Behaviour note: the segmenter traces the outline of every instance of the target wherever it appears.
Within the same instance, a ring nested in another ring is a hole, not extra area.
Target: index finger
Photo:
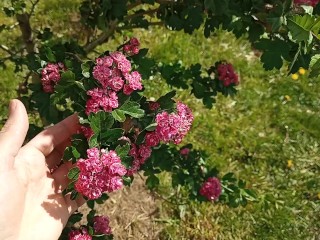
[[[44,156],[48,156],[58,145],[64,142],[77,132],[79,128],[79,125],[78,116],[75,114],[68,117],[62,121],[55,125],[46,129],[40,133],[29,142],[26,146],[31,146],[36,148],[44,154]]]

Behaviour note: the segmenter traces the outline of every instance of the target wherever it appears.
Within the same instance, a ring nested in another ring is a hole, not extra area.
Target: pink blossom
[[[156,146],[158,145],[160,140],[159,139],[158,135],[154,132],[148,132],[145,137],[145,142],[147,146],[152,147]]]
[[[104,89],[105,88],[108,86],[109,80],[112,74],[112,70],[110,68],[106,67],[103,65],[96,65],[93,69],[93,77],[100,82]]]
[[[73,230],[69,233],[69,240],[92,240],[92,238],[89,234],[86,228],[81,228],[83,229]]]
[[[116,63],[119,70],[121,70],[122,73],[127,73],[131,71],[131,64],[129,60],[120,52],[114,52],[110,54],[110,55]]]
[[[180,154],[183,155],[188,155],[190,151],[190,149],[188,148],[184,148],[180,150]]]
[[[128,154],[134,158],[131,168],[127,170],[127,175],[130,176],[131,176],[139,170],[141,165],[151,156],[152,151],[151,147],[146,145],[142,145],[138,146],[134,144],[131,144],[131,148]]]
[[[100,83],[103,90],[111,90],[115,92],[118,92],[122,90],[124,94],[129,95],[136,90],[142,90],[143,86],[142,87],[141,76],[138,71],[131,71],[131,63],[122,52],[117,51],[111,53],[107,56],[101,57],[96,59],[95,64],[96,64],[93,69],[93,77]],[[117,103],[117,97],[112,97],[108,100],[104,96],[103,99],[91,99],[87,104],[87,108],[86,112],[96,112],[102,109],[105,111],[111,111],[113,107],[107,102],[112,101],[116,107]],[[124,46],[124,50],[126,49],[132,53],[131,55],[137,52],[137,47],[139,46],[139,42],[137,39],[133,39],[129,41],[130,45]],[[104,91],[106,92],[110,95],[108,91]]]
[[[150,147],[146,145],[140,145],[139,147],[138,154],[140,158],[140,163],[143,164],[147,158],[148,159],[151,155],[152,151]]]
[[[81,126],[80,129],[81,133],[88,139],[92,137],[94,134],[93,130],[89,127],[83,126]]]
[[[213,201],[218,199],[221,194],[222,190],[221,184],[218,178],[214,177],[209,177],[206,182],[203,183],[199,191],[202,196],[206,197],[209,201]]]
[[[139,53],[139,49],[140,43],[137,38],[131,38],[127,44],[125,44],[123,48],[124,52],[128,54],[129,55],[135,55]]]
[[[125,95],[129,95],[134,91],[131,87],[130,89],[130,86],[126,84],[126,86],[125,84],[123,88],[123,92]]]
[[[121,90],[124,84],[124,80],[120,77],[116,76],[114,77],[113,77],[109,80],[108,84],[112,90],[116,91],[116,92]]]
[[[75,185],[75,188],[77,191],[90,199],[96,199],[100,197],[103,192],[111,192],[115,191],[119,189],[123,186],[122,176],[126,175],[126,169],[121,163],[121,159],[117,155],[115,151],[111,150],[107,152],[104,150],[100,150],[96,148],[92,148],[87,150],[87,159],[79,159],[77,162],[77,166],[80,171],[79,177]]]
[[[232,65],[231,64],[223,63],[218,65],[217,69],[218,75],[218,79],[223,82],[221,83],[226,87],[232,85],[230,84],[238,85],[239,83],[238,76],[235,72]]]
[[[97,58],[96,60],[96,64],[100,66],[109,67],[111,67],[113,63],[113,58],[109,56],[103,56],[105,57]]]
[[[154,111],[158,109],[159,107],[160,109],[160,104],[157,102],[150,101],[149,104],[149,109],[152,111]]]
[[[114,91],[110,90],[102,89],[98,88],[94,88],[94,89],[87,91],[87,95],[91,97],[87,100],[86,106],[86,110],[85,111],[88,116],[91,113],[95,113],[101,110],[103,110],[109,112],[118,107],[119,103],[118,102],[118,97]]]
[[[142,89],[142,85],[141,80],[142,80],[141,76],[138,71],[133,71],[133,73],[132,71],[130,75],[129,73],[124,74],[125,79],[127,80],[129,85],[131,89],[136,90],[140,90]]]
[[[172,142],[176,144],[179,144],[190,129],[192,124],[193,119],[193,115],[190,109],[184,104],[177,102],[177,113],[171,113],[163,112],[156,115],[156,120],[157,126],[155,131],[161,141],[166,142]]]
[[[54,91],[54,86],[59,82],[61,78],[60,71],[65,71],[66,69],[63,63],[56,63],[58,64],[53,63],[49,63],[42,69],[41,74],[41,81],[43,88],[44,92],[51,93]]]
[[[294,0],[294,4],[299,5],[305,5],[315,7],[319,2],[319,0]]]
[[[140,44],[139,40],[136,38],[134,37],[130,39],[130,44],[134,46],[139,46]]]
[[[95,216],[93,219],[93,226],[95,233],[100,234],[110,235],[112,232],[111,227],[109,225],[109,218],[106,216]]]

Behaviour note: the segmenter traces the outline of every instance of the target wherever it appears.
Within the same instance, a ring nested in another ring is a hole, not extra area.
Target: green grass
[[[265,72],[258,60],[253,54],[247,42],[243,39],[236,40],[230,33],[219,32],[210,39],[204,39],[198,31],[191,37],[182,33],[167,33],[162,35],[155,31],[151,52],[158,60],[168,63],[177,59],[187,66],[200,61],[206,67],[218,60],[226,59],[235,65],[241,76],[241,82],[238,95],[234,99],[218,96],[217,102],[212,110],[205,109],[200,102],[185,92],[179,92],[179,96],[193,108],[196,116],[192,131],[187,140],[199,148],[206,150],[209,154],[209,162],[221,169],[222,174],[231,171],[247,181],[247,185],[258,192],[259,198],[257,202],[249,204],[246,208],[232,209],[216,204],[201,204],[191,203],[184,206],[185,216],[181,219],[181,208],[165,203],[163,215],[166,219],[167,227],[163,234],[163,239],[313,239],[320,235],[319,214],[320,206],[317,194],[320,190],[318,141],[319,135],[319,97],[318,93],[320,86],[318,80],[307,79],[304,75],[296,82],[286,75],[285,70]],[[160,79],[147,83],[150,96],[159,92]],[[171,192],[164,178],[163,192]],[[286,164],[290,158],[295,166],[289,170]],[[169,89],[164,85],[162,89]]]
[[[191,36],[178,32],[163,31],[163,29],[153,29],[146,31],[136,31],[135,33],[141,40],[143,47],[151,48],[149,54],[159,61],[166,63],[180,61],[185,66],[200,62],[204,67],[208,67],[218,60],[227,60],[233,64],[240,75],[239,93],[233,98],[217,97],[217,102],[211,110],[204,108],[201,102],[185,91],[178,90],[177,98],[189,104],[194,111],[195,119],[192,131],[184,142],[192,142],[195,147],[207,151],[209,157],[207,161],[221,170],[221,175],[230,171],[235,172],[237,176],[247,181],[247,187],[257,190],[259,198],[244,208],[233,209],[217,203],[209,203],[201,204],[193,203],[177,206],[164,202],[161,206],[161,215],[159,221],[164,222],[165,228],[162,234],[162,239],[276,239],[317,239],[320,235],[320,200],[316,197],[320,190],[320,156],[319,152],[320,122],[319,113],[320,100],[319,96],[320,86],[319,79],[309,79],[302,75],[296,82],[286,75],[285,70],[265,72],[246,39],[236,39],[232,34],[220,31],[210,38],[205,39],[200,31],[196,32]],[[78,1],[49,1],[37,8],[39,15],[33,23],[51,26],[55,30],[69,38],[75,37],[81,29],[73,31],[77,23],[69,23],[70,15],[76,10]],[[0,120],[6,118],[8,100],[16,96],[15,90],[20,79],[10,64],[0,75]],[[147,96],[156,98],[170,89],[157,74],[154,79],[144,80]],[[172,193],[169,183],[169,176],[163,175],[160,191],[167,195]],[[115,46],[123,39],[118,34],[111,42],[99,48],[100,51]],[[4,41],[10,46],[18,35],[15,33]],[[294,163],[292,168],[286,167],[289,159]],[[4,18],[1,14],[0,19],[3,23]],[[4,43],[3,35],[0,42]]]

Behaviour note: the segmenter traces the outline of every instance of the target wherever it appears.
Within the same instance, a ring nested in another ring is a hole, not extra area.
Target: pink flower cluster
[[[238,85],[239,83],[238,75],[235,72],[232,65],[227,63],[222,63],[218,65],[217,69],[218,75],[218,79],[223,82],[221,83],[226,87],[230,86],[231,84]]]
[[[123,48],[124,52],[130,55],[135,55],[139,53],[139,49],[140,43],[137,38],[131,38],[127,44],[125,44]]]
[[[134,91],[142,89],[141,75],[136,71],[131,71],[131,64],[124,54],[120,52],[114,52],[109,55],[96,59],[96,65],[93,69],[93,77],[101,84],[101,88],[97,88],[87,91],[87,95],[91,97],[87,100],[86,107],[86,114],[95,113],[101,110],[108,111],[109,113],[113,109],[118,107],[118,99],[117,92],[122,90],[124,94],[129,95]]]
[[[133,163],[130,169],[128,169],[127,175],[131,176],[139,170],[141,165],[150,157],[152,152],[152,147],[159,145],[160,141],[167,142],[174,142],[175,144],[179,144],[190,129],[193,119],[194,119],[191,110],[184,104],[178,101],[177,105],[177,109],[176,113],[170,113],[164,112],[156,114],[156,120],[157,126],[155,130],[151,132],[147,132],[145,137],[144,144],[140,145],[131,144],[131,148],[129,154],[131,156],[134,158]],[[157,108],[160,106],[156,106]]]
[[[49,63],[42,69],[41,74],[41,81],[44,92],[49,93],[53,93],[54,91],[54,86],[59,82],[61,78],[60,71],[65,71],[66,69],[63,63],[56,63],[58,64],[53,63]]]
[[[315,7],[319,2],[319,0],[294,0],[294,4],[299,5],[305,5]]]
[[[160,141],[167,142],[165,143],[172,142],[179,145],[183,138],[189,131],[194,118],[192,113],[188,106],[178,101],[177,106],[177,112],[173,113],[163,112],[156,115],[156,120],[157,126],[155,132],[158,137]]]
[[[93,219],[93,227],[96,234],[101,234],[110,235],[112,232],[111,227],[109,225],[109,218],[106,216],[95,216]]]
[[[128,154],[134,158],[132,165],[130,169],[128,169],[127,174],[129,176],[131,176],[139,170],[141,165],[151,156],[152,151],[151,147],[145,144],[139,145],[131,144],[131,148]]]
[[[103,109],[103,110],[108,112],[112,111],[113,108],[117,108],[118,106],[118,97],[115,92],[111,91],[112,90],[98,88],[94,88],[94,89],[87,91],[87,95],[91,96],[91,98],[87,100],[86,105],[86,113],[88,116],[91,112],[95,113]]]
[[[90,199],[96,199],[100,197],[103,192],[112,192],[119,189],[123,186],[123,182],[122,178],[126,173],[126,169],[121,163],[121,159],[117,155],[115,151],[111,150],[110,151],[100,150],[97,148],[92,148],[87,150],[87,159],[79,159],[77,162],[77,166],[80,170],[79,177],[75,185],[75,188],[77,191]]]
[[[93,130],[89,127],[83,126],[81,126],[80,129],[80,133],[81,133],[88,139],[90,139],[94,134]]]
[[[184,156],[187,156],[189,154],[190,150],[189,148],[184,148],[180,150],[180,154]]]
[[[205,197],[210,201],[213,201],[218,199],[221,194],[222,190],[221,184],[218,178],[214,177],[209,177],[206,182],[203,183],[200,189],[200,194]]]
[[[74,230],[69,233],[69,240],[92,240],[92,238],[90,234],[89,236],[88,230],[85,228],[80,229]]]
[[[149,103],[149,108],[152,112],[153,111],[157,110],[160,106],[161,105],[157,102],[151,101]]]

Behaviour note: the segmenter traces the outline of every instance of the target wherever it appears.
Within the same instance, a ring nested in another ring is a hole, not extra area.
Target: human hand
[[[69,195],[64,196],[61,191],[65,189],[68,183],[67,173],[71,167],[71,163],[63,164],[51,173],[49,169],[52,169],[60,163],[65,148],[70,142],[71,135],[77,132],[79,126],[77,116],[73,115],[67,118],[61,122],[45,130],[40,133],[23,147],[22,146],[26,136],[29,124],[25,106],[18,100],[11,100],[9,110],[9,118],[0,133],[0,152],[1,156],[0,163],[0,210],[1,214],[0,223],[0,239],[30,239],[34,240],[43,239],[47,240],[52,239],[58,239],[69,217],[85,200],[81,199],[71,200]]]

